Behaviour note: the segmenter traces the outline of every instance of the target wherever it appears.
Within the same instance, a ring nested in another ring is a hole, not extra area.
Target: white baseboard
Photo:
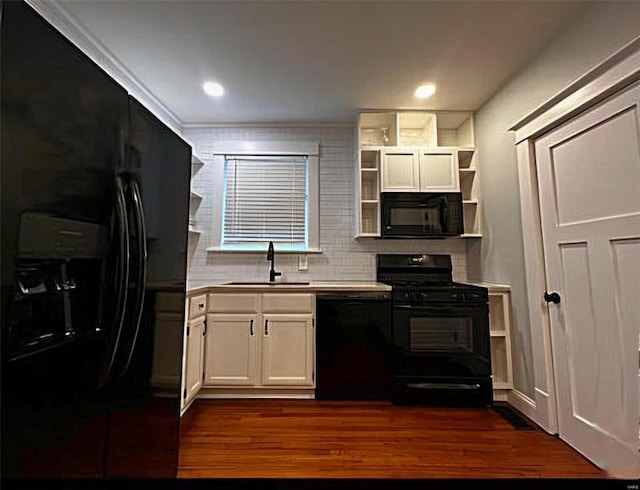
[[[537,421],[537,416],[536,403],[530,398],[521,392],[514,388],[507,393],[507,402],[528,418],[535,422]]]
[[[315,398],[314,394],[302,393],[277,394],[261,393],[238,393],[234,394],[226,393],[210,393],[208,394],[200,394],[196,397],[199,399],[313,399]]]
[[[493,401],[508,401],[508,395],[511,390],[512,389],[494,389],[493,392]]]

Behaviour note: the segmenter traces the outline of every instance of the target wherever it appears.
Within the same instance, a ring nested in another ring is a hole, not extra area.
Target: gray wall
[[[513,133],[506,132],[511,124],[557,93],[568,84],[588,71],[640,34],[640,1],[612,1],[608,2],[594,2],[583,15],[554,40],[529,64],[492,97],[476,114],[476,144],[479,159],[482,163],[481,193],[483,204],[483,240],[471,250],[468,258],[470,278],[511,285],[514,320],[512,341],[515,388],[533,398],[534,394],[533,363],[524,276],[524,259],[515,145]]]

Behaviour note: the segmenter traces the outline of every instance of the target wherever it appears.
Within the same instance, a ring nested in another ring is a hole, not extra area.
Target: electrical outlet
[[[308,269],[308,264],[307,255],[299,255],[298,258],[298,270],[301,271],[307,271]]]

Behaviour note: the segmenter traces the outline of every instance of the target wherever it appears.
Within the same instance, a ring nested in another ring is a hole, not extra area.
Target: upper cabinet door
[[[412,150],[385,150],[383,153],[382,166],[382,184],[381,188],[382,192],[396,192],[419,191],[419,177],[418,154]]]
[[[458,166],[455,152],[451,151],[428,150],[426,149],[419,152],[419,169],[420,183],[419,187],[420,191],[433,191],[437,192],[444,191],[460,191]]]

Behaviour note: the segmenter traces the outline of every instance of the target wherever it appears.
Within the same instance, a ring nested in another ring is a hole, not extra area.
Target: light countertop
[[[224,283],[213,284],[191,288],[188,291],[188,296],[192,296],[209,292],[220,292],[241,291],[262,292],[285,291],[291,292],[295,291],[312,292],[335,291],[367,291],[371,292],[382,291],[391,291],[391,286],[373,281],[312,281],[307,284],[301,284],[282,282],[277,282],[271,285],[266,283],[258,283],[257,280],[255,284],[243,283],[238,283],[234,284]]]
[[[485,282],[476,281],[472,281],[466,280],[468,281],[458,281],[461,283],[466,284],[483,287],[487,288],[491,292],[509,292],[511,289],[509,285],[498,284]]]

